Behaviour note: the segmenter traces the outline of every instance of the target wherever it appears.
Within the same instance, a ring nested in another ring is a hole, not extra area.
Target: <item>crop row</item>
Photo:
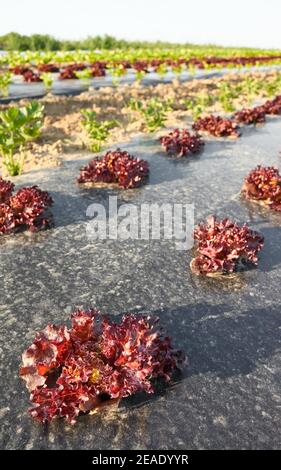
[[[182,58],[175,59],[167,58],[163,59],[157,58],[131,61],[126,59],[113,61],[105,60],[99,60],[89,63],[81,62],[77,62],[61,65],[58,63],[39,63],[36,65],[28,64],[22,64],[10,65],[9,70],[16,75],[22,75],[25,82],[31,82],[42,81],[42,73],[59,73],[59,79],[73,79],[83,77],[79,72],[84,72],[84,77],[100,77],[105,76],[108,70],[114,75],[121,76],[125,74],[127,70],[132,70],[146,74],[151,72],[155,72],[161,75],[171,70],[175,73],[180,73],[185,70],[222,68],[229,67],[248,67],[281,62],[281,54],[275,56],[237,57],[206,57],[202,59],[194,57],[188,59]]]
[[[280,56],[280,50],[263,50],[259,49],[231,48],[211,47],[201,46],[197,47],[175,46],[176,47],[160,48],[154,47],[132,48],[128,47],[124,49],[96,49],[64,51],[50,51],[46,52],[25,50],[26,51],[10,51],[0,57],[0,63],[6,64],[9,63],[19,64],[32,63],[47,63],[54,62],[58,63],[79,62],[93,62],[97,60],[104,60],[112,62],[123,60],[134,62],[137,60],[150,60],[171,59],[175,60],[182,59],[188,60],[193,59],[205,61],[205,59],[211,61],[220,59],[223,61],[237,57],[242,60],[250,58],[274,58]]]
[[[129,314],[123,316],[120,323],[111,321],[106,317],[100,317],[100,313],[92,308],[86,311],[78,310],[71,315],[71,327],[48,325],[41,331],[37,333],[31,345],[23,352],[20,374],[29,392],[32,405],[29,411],[33,418],[42,423],[49,422],[56,418],[64,418],[69,424],[74,424],[80,414],[95,413],[106,406],[111,406],[123,398],[139,392],[154,393],[156,380],[171,381],[175,371],[183,368],[187,361],[184,353],[172,346],[171,338],[158,326],[158,318]],[[201,223],[195,228],[194,235],[196,253],[190,264],[191,271],[197,275],[217,276],[230,275],[237,269],[239,263],[257,265],[258,255],[264,244],[263,236],[246,225],[241,226],[229,219],[219,220],[214,216],[210,216],[206,221]],[[264,168],[259,166],[246,177],[240,193],[248,199],[265,204],[269,204],[272,209],[281,211],[281,176],[276,168]],[[13,185],[0,179],[0,196],[3,201],[0,208],[8,204],[12,197]],[[45,207],[51,202],[49,196],[36,188],[22,188],[19,192],[37,191],[39,198]],[[108,161],[116,158],[122,166],[122,159],[128,161],[128,153],[117,151],[106,155]],[[26,206],[26,212],[32,213],[31,198]],[[129,161],[136,161],[132,156]],[[144,162],[139,162],[143,167]]]
[[[227,119],[213,114],[211,109],[218,104],[225,110],[234,110],[236,97],[245,97],[246,102],[250,103],[262,93],[266,96],[281,91],[281,75],[279,74],[269,81],[247,77],[234,85],[227,82],[220,82],[219,86],[210,94],[200,92],[188,99],[178,100],[169,99],[161,100],[154,98],[142,101],[131,98],[127,101],[127,114],[132,112],[132,118],[142,119],[145,127],[149,132],[153,132],[164,127],[169,113],[180,107],[184,107],[191,112],[194,119],[193,129],[198,132],[207,132],[215,137],[228,136],[236,137],[240,134],[239,125],[244,124],[259,124],[264,122],[267,114],[279,114],[281,106],[279,94],[275,99],[269,100],[260,105],[253,108],[247,107],[239,110]],[[34,102],[24,107],[12,106],[0,112],[0,152],[3,163],[10,175],[16,175],[21,173],[23,168],[26,150],[32,141],[39,137],[43,125],[44,111],[44,105]],[[121,126],[116,119],[106,120],[101,120],[95,111],[88,109],[82,109],[80,125],[85,131],[87,138],[86,143],[89,149],[94,152],[100,151],[110,135],[112,129]],[[191,136],[187,133],[180,137],[181,145],[179,143],[179,137],[175,133],[166,138],[166,146],[170,152],[173,147],[179,149],[178,155],[184,155],[190,148],[194,151],[202,146],[201,140]],[[161,142],[165,145],[165,139]]]
[[[99,319],[99,312],[93,308],[87,311],[79,310],[73,313],[71,327],[49,325],[35,336],[33,343],[23,352],[20,375],[26,384],[32,405],[30,412],[33,418],[44,424],[58,417],[65,419],[73,425],[80,413],[95,412],[104,406],[141,391],[154,393],[154,380],[161,378],[169,382],[175,370],[183,368],[186,362],[184,353],[173,348],[171,340],[159,327],[156,320],[145,316],[125,315],[119,324],[106,318]],[[258,264],[258,256],[264,245],[263,235],[244,225],[239,225],[228,218],[220,220],[215,216],[211,216],[196,227],[194,232],[195,252],[189,268],[196,275],[216,277],[230,275],[237,270],[240,264]],[[175,158],[179,158],[198,153],[205,147],[201,133],[207,132],[216,137],[240,137],[240,125],[264,123],[267,114],[281,114],[281,95],[277,96],[254,108],[244,108],[228,118],[204,113],[211,104],[212,97],[201,101],[203,110],[192,125],[194,132],[187,129],[176,129],[160,137],[160,143],[168,154]],[[53,202],[49,194],[36,186],[22,188],[14,192],[14,183],[0,178],[0,233],[7,234],[26,229],[34,231],[50,227],[52,223],[51,215],[48,211]],[[24,107],[10,107],[0,113],[0,147],[4,163],[9,173],[18,174],[22,168],[22,160],[15,159],[16,151],[21,156],[29,142],[39,136],[43,120],[43,107],[38,103],[32,103]],[[124,189],[131,189],[145,183],[149,174],[148,163],[131,155],[120,148],[93,159],[79,171],[77,182],[95,187],[101,184],[108,186],[113,184]],[[276,168],[258,166],[249,173],[241,184],[241,197],[274,211],[281,212],[281,175]],[[162,127],[167,114],[174,104],[168,100],[159,101],[155,99],[145,102],[130,99],[129,108],[142,116],[150,132]],[[87,132],[91,149],[96,151],[101,149],[116,121],[101,121],[94,111],[82,109],[81,124]],[[250,92],[251,99],[261,88],[252,84]],[[280,81],[270,91],[279,89]],[[232,93],[228,88],[224,93]]]

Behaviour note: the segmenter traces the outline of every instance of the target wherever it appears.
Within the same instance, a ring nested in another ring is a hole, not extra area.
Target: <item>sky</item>
[[[60,39],[82,39],[88,36],[102,35],[109,34],[121,39],[136,40],[160,40],[176,42],[204,44],[209,43],[230,46],[242,46],[272,48],[281,48],[281,0],[125,0],[1,0],[0,35],[13,31],[28,35],[34,33],[50,34]]]

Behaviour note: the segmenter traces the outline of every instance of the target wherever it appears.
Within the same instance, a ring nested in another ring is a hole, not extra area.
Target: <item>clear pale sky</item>
[[[281,48],[281,0],[102,0],[2,0],[0,19],[0,35],[13,31],[24,34],[41,33],[50,34],[58,38],[67,39],[81,39],[89,36],[109,34],[118,38],[148,40],[165,40],[173,42],[213,43],[221,45],[248,46],[270,48]]]

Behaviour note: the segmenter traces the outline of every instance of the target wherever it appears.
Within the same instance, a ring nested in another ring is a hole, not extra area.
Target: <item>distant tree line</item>
[[[0,37],[0,50],[12,51],[15,50],[22,51],[29,50],[36,51],[40,50],[45,51],[54,51],[63,50],[67,51],[79,49],[85,50],[100,49],[115,49],[117,48],[124,49],[128,47],[138,48],[153,47],[165,48],[170,47],[175,47],[178,45],[165,42],[132,41],[120,40],[109,35],[101,36],[89,37],[83,40],[78,41],[66,40],[59,40],[49,35],[35,34],[28,36],[19,34],[14,32],[11,32]]]

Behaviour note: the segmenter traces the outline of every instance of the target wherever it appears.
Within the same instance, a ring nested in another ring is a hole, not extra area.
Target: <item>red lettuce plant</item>
[[[12,182],[4,180],[0,175],[0,204],[4,203],[8,200],[9,200],[11,196],[14,189],[14,185]]]
[[[244,197],[248,199],[267,206],[271,209],[277,211],[281,211],[281,176],[277,168],[271,167],[266,167],[258,166],[253,170],[249,174],[245,179],[241,192]]]
[[[181,368],[185,362],[184,354],[180,351],[173,349],[171,341],[158,326],[158,319],[147,316],[137,316],[130,314],[123,316],[121,323],[110,322],[107,317],[99,317],[99,312],[94,308],[87,311],[78,310],[71,315],[72,327],[49,325],[42,331],[37,333],[31,346],[23,353],[20,374],[31,394],[30,398],[33,406],[29,411],[34,418],[41,422],[47,422],[57,417],[63,417],[71,424],[75,423],[77,416],[82,412],[96,411],[105,400],[124,398],[141,391],[154,393],[153,379],[161,377],[170,382],[174,370]]]
[[[256,265],[258,261],[257,254],[262,248],[264,243],[263,236],[257,232],[253,231],[246,225],[240,226],[228,219],[218,221],[214,215],[207,218],[206,223],[202,223],[197,226],[194,233],[195,245],[197,252],[197,256],[192,260],[190,265],[192,272],[198,275],[202,275],[213,276],[227,274],[234,272],[239,262],[249,262]]]
[[[0,177],[0,233],[9,233],[17,229],[27,228],[31,231],[36,231],[44,228],[50,225],[50,221],[46,216],[46,211],[47,207],[52,205],[53,201],[47,192],[41,190],[36,186],[23,188],[12,194],[14,187],[13,183],[4,180]]]
[[[264,123],[266,118],[266,114],[264,109],[263,106],[258,106],[260,107],[255,107],[251,109],[250,108],[246,108],[239,111],[234,114],[233,119],[238,123],[249,125],[252,124],[257,124]]]
[[[204,62],[200,59],[193,57],[195,58],[192,58],[187,61],[187,65],[194,67],[196,67],[200,69],[204,69],[205,67]]]
[[[207,132],[212,135],[216,137],[222,137],[226,136],[233,137],[239,137],[239,130],[237,123],[229,119],[225,119],[219,116],[209,115],[209,116],[198,118],[192,127],[196,131],[200,131]]]
[[[39,64],[38,67],[37,66],[39,72],[48,73],[55,73],[59,72],[59,67],[57,65],[50,63],[41,63],[43,64]]]
[[[199,152],[204,145],[204,143],[200,136],[196,134],[192,135],[187,129],[175,129],[167,135],[161,137],[160,141],[162,145],[168,154],[176,155],[177,157],[182,157],[190,153],[195,153]]]
[[[104,63],[100,62],[96,61],[98,62],[94,62],[91,66],[91,72],[93,77],[102,77],[106,75],[106,68]]]
[[[14,67],[10,68],[10,70],[13,74],[18,75],[22,75],[27,72],[31,71],[30,67],[27,65],[17,65]]]
[[[39,74],[34,72],[31,70],[24,72],[22,75],[25,82],[41,82],[42,80]]]
[[[84,70],[86,67],[86,65],[82,63],[76,63],[67,66],[60,71],[59,79],[76,79],[77,77],[75,73],[75,72]]]
[[[137,60],[132,64],[132,68],[139,72],[143,72],[148,73],[149,71],[148,69],[149,65],[147,60]]]
[[[266,101],[262,107],[265,113],[269,115],[277,115],[281,113],[281,95],[280,95],[271,100]]]
[[[109,65],[108,61],[104,60],[97,60],[89,64],[90,67],[97,67],[106,69]]]
[[[118,149],[115,151],[109,151],[100,159],[94,159],[86,166],[81,169],[80,175],[78,178],[78,183],[96,183],[117,184],[125,189],[138,187],[142,184],[149,174],[148,163],[144,160],[131,156],[128,152]]]

